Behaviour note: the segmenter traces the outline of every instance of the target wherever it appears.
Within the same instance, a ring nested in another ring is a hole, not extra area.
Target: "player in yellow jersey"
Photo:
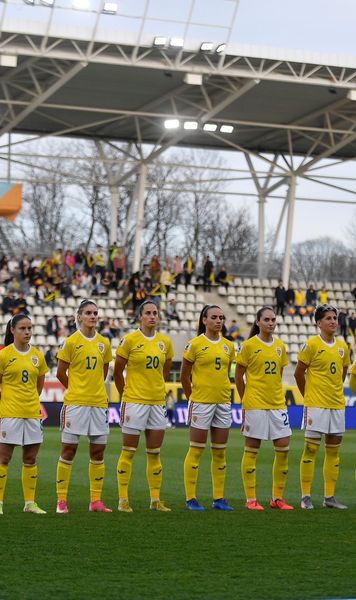
[[[246,508],[253,510],[265,510],[257,501],[256,494],[256,459],[262,440],[273,440],[275,452],[272,474],[272,498],[270,502],[270,508],[285,510],[294,509],[284,501],[283,497],[288,471],[288,452],[291,433],[285,399],[282,386],[282,377],[283,369],[288,363],[285,347],[282,341],[273,335],[276,325],[276,316],[272,307],[265,306],[257,311],[256,318],[250,332],[249,339],[244,342],[236,357],[237,364],[235,374],[235,379],[238,392],[242,401],[243,411],[242,433],[245,437],[245,446],[241,466],[241,470],[246,499]]]
[[[62,448],[57,467],[56,487],[57,491],[57,513],[68,513],[67,498],[72,465],[81,435],[89,436],[89,450],[90,512],[112,512],[105,505],[101,498],[105,472],[104,455],[109,430],[108,417],[108,402],[105,383],[109,365],[112,359],[112,353],[110,343],[107,338],[97,333],[98,310],[94,300],[83,300],[78,308],[77,315],[78,330],[67,338],[57,354],[58,362],[57,377],[66,389],[61,416]]]
[[[304,411],[302,428],[305,428],[305,444],[300,466],[301,494],[302,492],[301,509],[313,509],[311,497],[311,488],[313,480],[316,456],[321,442],[321,436],[325,434],[325,455],[323,468],[324,486],[324,499],[323,506],[329,508],[344,509],[348,508],[336,500],[334,495],[336,484],[339,474],[339,452],[343,434],[345,430],[345,403],[343,386],[350,360],[348,347],[344,340],[340,340],[335,337],[338,326],[338,312],[336,308],[328,304],[321,304],[315,310],[315,321],[320,330],[320,334],[309,338],[303,346],[298,355],[298,361],[295,373],[295,378],[299,389],[304,398]]]
[[[157,307],[150,299],[142,303],[139,308],[139,329],[123,337],[117,349],[114,376],[115,383],[121,398],[120,423],[122,428],[122,450],[117,463],[118,492],[119,498],[118,511],[123,512],[132,512],[128,498],[128,490],[131,477],[133,457],[138,446],[141,432],[145,431],[147,463],[146,474],[150,492],[150,509],[165,512],[171,511],[160,499],[160,492],[162,481],[162,466],[160,458],[160,449],[163,442],[167,421],[165,406],[165,383],[169,374],[174,353],[171,341],[168,337],[155,330],[160,316]],[[126,368],[126,378],[123,376]]]
[[[35,502],[35,496],[38,473],[36,461],[40,446],[43,440],[41,421],[41,408],[39,398],[44,384],[45,374],[48,370],[43,354],[30,344],[32,326],[30,318],[26,315],[21,313],[16,315],[8,322],[5,337],[5,347],[0,352],[0,377],[1,387],[0,410],[0,514],[3,515],[3,500],[7,479],[8,465],[12,457],[15,446],[22,446],[22,485],[25,503],[24,512],[30,512],[36,514],[46,514]]]
[[[226,449],[231,422],[231,387],[229,377],[230,366],[234,358],[235,352],[233,343],[221,335],[224,322],[224,316],[220,307],[216,305],[206,305],[201,311],[198,327],[198,336],[189,341],[184,351],[181,372],[181,381],[184,392],[188,400],[188,416],[187,423],[190,428],[190,446],[184,462],[184,480],[186,500],[186,508],[195,511],[201,511],[205,508],[198,503],[196,491],[200,458],[206,446],[209,429],[211,434],[211,471],[213,490],[213,499],[212,508],[218,510],[229,511],[233,510],[224,497],[224,488],[226,472]]]

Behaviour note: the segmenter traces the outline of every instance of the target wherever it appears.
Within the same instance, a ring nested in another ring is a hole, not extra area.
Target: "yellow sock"
[[[89,467],[89,471],[90,493],[90,501],[94,502],[101,499],[105,473],[105,466],[104,461],[94,461],[90,458]]]
[[[211,445],[211,472],[213,492],[213,499],[216,500],[224,497],[224,488],[226,472],[226,444],[215,444],[215,443]]]
[[[72,465],[72,461],[68,461],[60,457],[60,458],[57,464],[56,484],[57,500],[67,500],[68,491],[71,474]]]
[[[200,459],[205,447],[204,443],[191,442],[189,449],[184,462],[184,484],[185,488],[186,500],[189,500],[196,497],[196,490],[198,475],[199,465]]]
[[[320,439],[306,438],[304,445],[304,450],[301,458],[300,467],[300,478],[301,490],[302,496],[311,496],[311,486],[313,481],[316,455],[318,451],[320,444]]]
[[[35,498],[36,486],[37,485],[38,471],[37,465],[33,465],[23,464],[22,469],[22,484],[23,494],[25,502],[33,502]]]
[[[325,455],[323,467],[324,485],[324,493],[325,497],[329,497],[334,496],[336,483],[339,475],[339,471],[340,457],[339,459],[340,444],[330,445],[332,444],[325,444]]]
[[[272,497],[275,501],[275,499],[283,498],[283,495],[286,483],[288,472],[288,455],[289,447],[275,447],[275,456],[273,465],[272,476]]]
[[[247,501],[256,499],[256,464],[257,456],[259,449],[245,446],[241,464],[241,471],[243,483],[244,488]]]
[[[147,449],[147,447],[146,452],[147,461],[146,468],[146,475],[149,487],[151,501],[155,501],[160,499],[160,492],[162,481],[162,466],[160,458],[160,448]]]
[[[136,448],[133,447],[123,446],[121,453],[118,460],[117,467],[118,494],[120,500],[128,500],[128,488],[131,477],[132,469],[132,463]]]
[[[8,465],[0,464],[0,502],[3,502],[4,494],[6,486],[7,481]]]

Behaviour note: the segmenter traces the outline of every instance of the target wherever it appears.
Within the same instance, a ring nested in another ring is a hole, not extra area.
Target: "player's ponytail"
[[[22,313],[18,313],[9,320],[6,327],[5,334],[4,342],[4,346],[8,346],[12,344],[14,341],[14,336],[12,330],[16,325],[18,322],[25,318],[31,320],[29,316],[29,315]]]
[[[273,307],[269,306],[263,306],[257,311],[255,320],[250,330],[248,338],[254,337],[256,335],[260,332],[260,329],[257,323],[261,318],[265,310],[271,310],[273,313],[274,311]]]

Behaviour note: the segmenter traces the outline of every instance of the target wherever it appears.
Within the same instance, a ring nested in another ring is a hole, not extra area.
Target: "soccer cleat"
[[[62,499],[57,501],[56,512],[56,513],[61,514],[66,514],[69,512],[66,500]]]
[[[311,500],[311,497],[307,495],[308,496],[303,496],[301,500],[301,508],[304,509],[310,510],[314,509],[314,507]]]
[[[165,506],[164,502],[163,502],[159,500],[155,500],[150,502],[150,510],[153,510],[163,512],[171,512],[171,509]]]
[[[270,502],[270,507],[274,509],[287,510],[293,510],[294,508],[293,506],[289,505],[281,498],[276,498],[278,499],[272,500]]]
[[[349,508],[345,505],[337,501],[336,500],[334,496],[330,496],[332,497],[325,497],[323,503],[323,507],[330,508],[341,509],[345,509]]]
[[[119,499],[118,511],[120,512],[124,512],[129,513],[133,512],[133,510],[129,505],[129,503],[127,499],[121,499],[120,501]]]
[[[96,500],[98,501],[93,501],[89,503],[89,512],[98,512],[111,513],[112,511],[110,508],[106,507],[104,503],[100,500]]]
[[[35,514],[46,514],[46,511],[42,510],[37,504],[36,502],[28,502],[30,503],[26,503],[23,510],[25,512],[29,512]]]
[[[199,504],[196,498],[192,498],[192,499],[186,501],[186,507],[188,510],[195,511],[204,511],[205,509],[204,507]]]
[[[257,501],[258,500],[250,500],[245,503],[245,507],[249,509],[250,510],[260,511],[264,510],[264,507],[260,505]]]
[[[214,500],[212,504],[212,508],[215,509],[225,511],[233,511],[233,506],[232,508],[224,498],[219,498],[221,499]]]
[[[0,516],[3,515],[3,501],[0,501]]]

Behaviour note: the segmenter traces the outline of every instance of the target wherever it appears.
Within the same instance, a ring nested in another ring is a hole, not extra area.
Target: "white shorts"
[[[279,439],[291,436],[292,432],[289,423],[289,419],[287,409],[265,409],[259,410],[243,410],[241,431],[244,436],[261,440],[272,440]]]
[[[43,440],[43,432],[41,420],[33,418],[0,418],[0,443],[22,446],[36,444],[41,444]]]
[[[189,401],[186,425],[199,429],[208,430],[212,427],[224,429],[230,428],[232,420],[231,413],[231,402],[222,404],[212,403],[200,403]]]
[[[62,433],[61,439],[63,443],[79,444],[80,435],[86,435],[92,443],[103,444],[107,444],[107,437],[109,433],[109,409],[94,407],[71,405],[64,405],[61,410],[60,423],[60,429]]]
[[[168,423],[166,409],[164,405],[152,405],[122,402],[120,409],[120,423],[123,433],[138,434],[146,429],[157,430],[165,430]]]
[[[304,407],[301,429],[305,429],[305,436],[310,437],[319,438],[321,433],[322,434],[342,435],[345,431],[345,409],[331,409],[312,407]]]

